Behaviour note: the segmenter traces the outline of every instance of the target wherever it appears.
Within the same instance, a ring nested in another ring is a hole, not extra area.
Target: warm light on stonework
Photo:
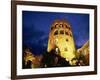
[[[60,52],[59,55],[69,61],[71,61],[74,57],[75,59],[75,53],[76,49],[75,51],[75,46],[72,33],[71,28],[68,22],[64,20],[55,20],[51,26],[51,29],[49,34],[48,45],[47,51],[49,52],[53,49],[54,49],[58,48]]]

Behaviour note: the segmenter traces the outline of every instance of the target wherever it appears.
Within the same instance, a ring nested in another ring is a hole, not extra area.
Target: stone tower
[[[64,58],[68,61],[71,61],[74,57],[75,59],[75,53],[76,49],[75,51],[75,46],[73,38],[73,33],[72,35],[71,27],[67,21],[63,20],[55,20],[52,24],[50,30],[48,42],[48,46],[47,50],[49,53],[52,49],[56,49],[54,50],[58,53],[57,54]]]

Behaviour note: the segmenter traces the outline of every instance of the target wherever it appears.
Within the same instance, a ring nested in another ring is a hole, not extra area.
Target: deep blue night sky
[[[22,23],[23,29],[22,33],[23,37],[23,46],[32,48],[32,52],[35,54],[39,54],[43,53],[43,51],[47,49],[48,38],[50,29],[50,27],[52,23],[55,19],[63,19],[67,20],[70,24],[72,29],[73,34],[76,47],[77,48],[81,47],[88,39],[89,41],[89,14],[84,14],[80,13],[82,14],[76,13],[64,13],[48,12],[41,12],[27,11],[23,11],[22,14],[22,21],[23,25]]]

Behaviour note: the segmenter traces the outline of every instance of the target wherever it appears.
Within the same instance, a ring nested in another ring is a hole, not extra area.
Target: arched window
[[[68,39],[65,40],[68,42]]]
[[[57,29],[54,33],[54,35],[58,35],[58,31]]]
[[[69,29],[70,30],[71,30],[70,26]]]
[[[62,28],[63,28],[63,24],[60,24],[59,27]]]
[[[64,34],[64,30],[62,30],[61,29],[60,34]]]
[[[66,35],[69,35],[68,32],[65,32]]]
[[[70,30],[72,29],[67,25],[66,24],[66,28]]]
[[[58,24],[55,24],[55,28],[59,27],[58,26]]]
[[[72,36],[72,34],[70,33],[71,38]]]
[[[67,29],[70,28],[66,25],[65,25]]]

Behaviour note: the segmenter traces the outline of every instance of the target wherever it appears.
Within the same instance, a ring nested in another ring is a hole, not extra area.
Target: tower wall
[[[71,29],[71,28],[68,22],[64,20],[55,20],[51,26],[51,27],[49,35],[48,46],[47,51],[49,52],[53,49],[54,49],[58,50],[58,48],[60,52],[57,54],[69,61],[71,61],[74,57],[75,59],[75,46],[73,36]]]

